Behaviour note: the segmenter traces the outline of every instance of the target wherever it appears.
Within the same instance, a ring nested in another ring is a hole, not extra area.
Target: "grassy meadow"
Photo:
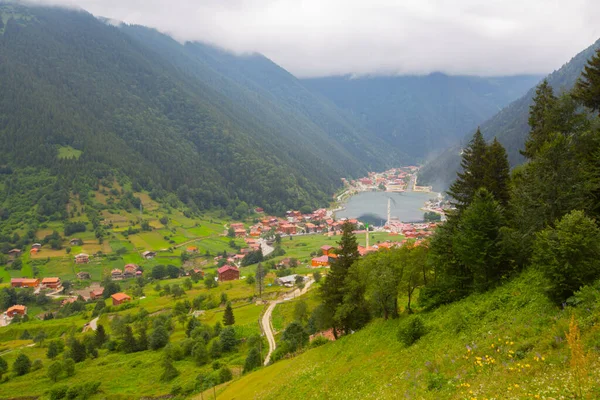
[[[232,382],[219,392],[218,399],[353,399],[366,398],[389,399],[401,398],[450,399],[519,399],[600,398],[600,365],[598,354],[600,335],[597,327],[600,317],[598,310],[600,292],[598,288],[587,290],[583,307],[558,307],[550,302],[544,294],[544,282],[537,273],[527,272],[515,280],[489,293],[471,296],[457,303],[417,314],[425,321],[426,334],[408,348],[396,338],[398,330],[410,317],[405,315],[397,320],[377,320],[358,332],[306,352],[294,358],[281,361]],[[572,316],[581,332],[581,340],[570,344],[566,337]],[[573,367],[573,349],[583,348],[581,356],[575,358],[580,367]],[[289,314],[290,303],[278,312],[282,317]]]

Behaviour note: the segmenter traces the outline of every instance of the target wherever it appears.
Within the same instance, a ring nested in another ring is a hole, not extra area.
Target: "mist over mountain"
[[[306,86],[323,95],[361,121],[375,136],[389,144],[391,148],[404,152],[420,160],[424,160],[427,156],[453,144],[468,130],[486,120],[512,101],[518,98],[539,81],[539,76],[520,76],[488,78],[484,77],[450,76],[439,73],[422,76],[355,77],[330,77],[302,80]]]
[[[507,151],[509,160],[512,166],[522,163],[524,159],[520,152],[524,147],[525,140],[529,132],[528,120],[529,111],[535,91],[535,86],[524,95],[481,124],[481,130],[485,138],[489,141],[495,137],[503,144]],[[459,167],[461,150],[471,138],[476,126],[474,124],[461,139],[459,144],[455,144],[447,149],[438,157],[427,163],[420,172],[420,183],[434,185],[437,190],[445,190],[455,178]],[[546,78],[557,94],[572,89],[577,79],[580,75],[586,63],[600,46],[600,39],[577,55],[559,69],[550,74]]]

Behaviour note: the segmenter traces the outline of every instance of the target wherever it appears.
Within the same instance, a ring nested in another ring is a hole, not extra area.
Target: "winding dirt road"
[[[296,289],[290,293],[286,294],[282,298],[272,301],[269,305],[262,318],[261,323],[264,332],[269,344],[269,349],[264,362],[265,367],[269,364],[271,355],[276,348],[276,342],[274,337],[274,333],[272,325],[272,313],[276,305],[282,302],[290,300],[305,294],[309,289],[314,281],[311,277],[309,279],[303,289]]]

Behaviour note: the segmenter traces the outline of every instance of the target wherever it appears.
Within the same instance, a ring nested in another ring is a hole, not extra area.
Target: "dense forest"
[[[21,219],[23,208],[34,209],[40,218],[63,218],[69,196],[84,196],[104,178],[124,180],[133,191],[147,190],[156,199],[163,199],[171,192],[193,212],[216,208],[232,213],[239,206],[260,206],[270,213],[282,213],[291,208],[323,206],[341,184],[340,177],[360,176],[370,168],[381,168],[391,164],[392,157],[375,157],[377,144],[363,139],[361,133],[333,105],[320,101],[301,86],[295,78],[261,56],[238,57],[198,44],[183,45],[166,36],[142,27],[112,26],[84,12],[53,8],[29,7],[6,3],[0,5],[3,24],[0,37],[0,163],[0,183],[5,189],[0,196],[0,214],[3,219]]]
[[[506,149],[511,167],[523,163],[526,158],[519,152],[523,147],[529,132],[528,118],[529,110],[535,96],[535,88],[532,88],[522,97],[510,104],[480,126],[481,131],[487,140],[498,139]],[[452,182],[460,166],[460,157],[461,149],[467,145],[476,125],[472,125],[472,132],[462,137],[461,143],[450,147],[439,156],[429,161],[420,171],[419,178],[422,184],[434,185],[436,190],[445,190]],[[549,84],[557,94],[571,90],[582,71],[586,63],[600,46],[600,40],[578,54],[560,68],[546,77]]]
[[[585,285],[596,285],[600,275],[600,229],[598,225],[600,214],[600,49],[584,69],[573,90],[558,95],[545,79],[536,89],[528,120],[529,132],[522,153],[528,162],[510,172],[507,152],[497,139],[488,145],[479,129],[462,153],[461,170],[448,192],[455,208],[429,241],[378,252],[359,258],[356,240],[349,225],[345,226],[337,259],[332,262],[331,271],[321,289],[322,305],[315,311],[321,328],[334,328],[334,334],[347,333],[361,328],[373,317],[393,318],[399,315],[398,297],[408,298],[405,311],[411,314],[411,301],[418,288],[418,305],[424,309],[432,309],[502,285],[524,270],[536,270],[543,277],[546,294],[556,304],[577,304],[581,299],[577,293]],[[419,317],[412,319],[399,333],[399,338],[409,346],[425,332]]]

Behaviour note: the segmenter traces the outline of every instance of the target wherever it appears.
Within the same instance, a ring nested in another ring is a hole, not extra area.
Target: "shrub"
[[[233,377],[231,370],[228,367],[224,366],[219,371],[219,381],[220,383],[224,383],[232,379]]]
[[[41,359],[37,359],[35,360],[34,360],[31,366],[31,370],[34,371],[38,370],[43,368],[43,363]]]
[[[401,325],[398,331],[398,340],[403,343],[407,347],[412,345],[418,341],[422,337],[426,334],[426,327],[422,319],[418,316],[411,316]]]
[[[49,397],[50,400],[60,400],[66,397],[68,389],[68,386],[64,385],[59,385],[61,386],[56,386],[52,387],[48,393]]]
[[[331,341],[325,337],[321,336],[316,336],[310,343],[310,347],[313,348],[321,346]]]

